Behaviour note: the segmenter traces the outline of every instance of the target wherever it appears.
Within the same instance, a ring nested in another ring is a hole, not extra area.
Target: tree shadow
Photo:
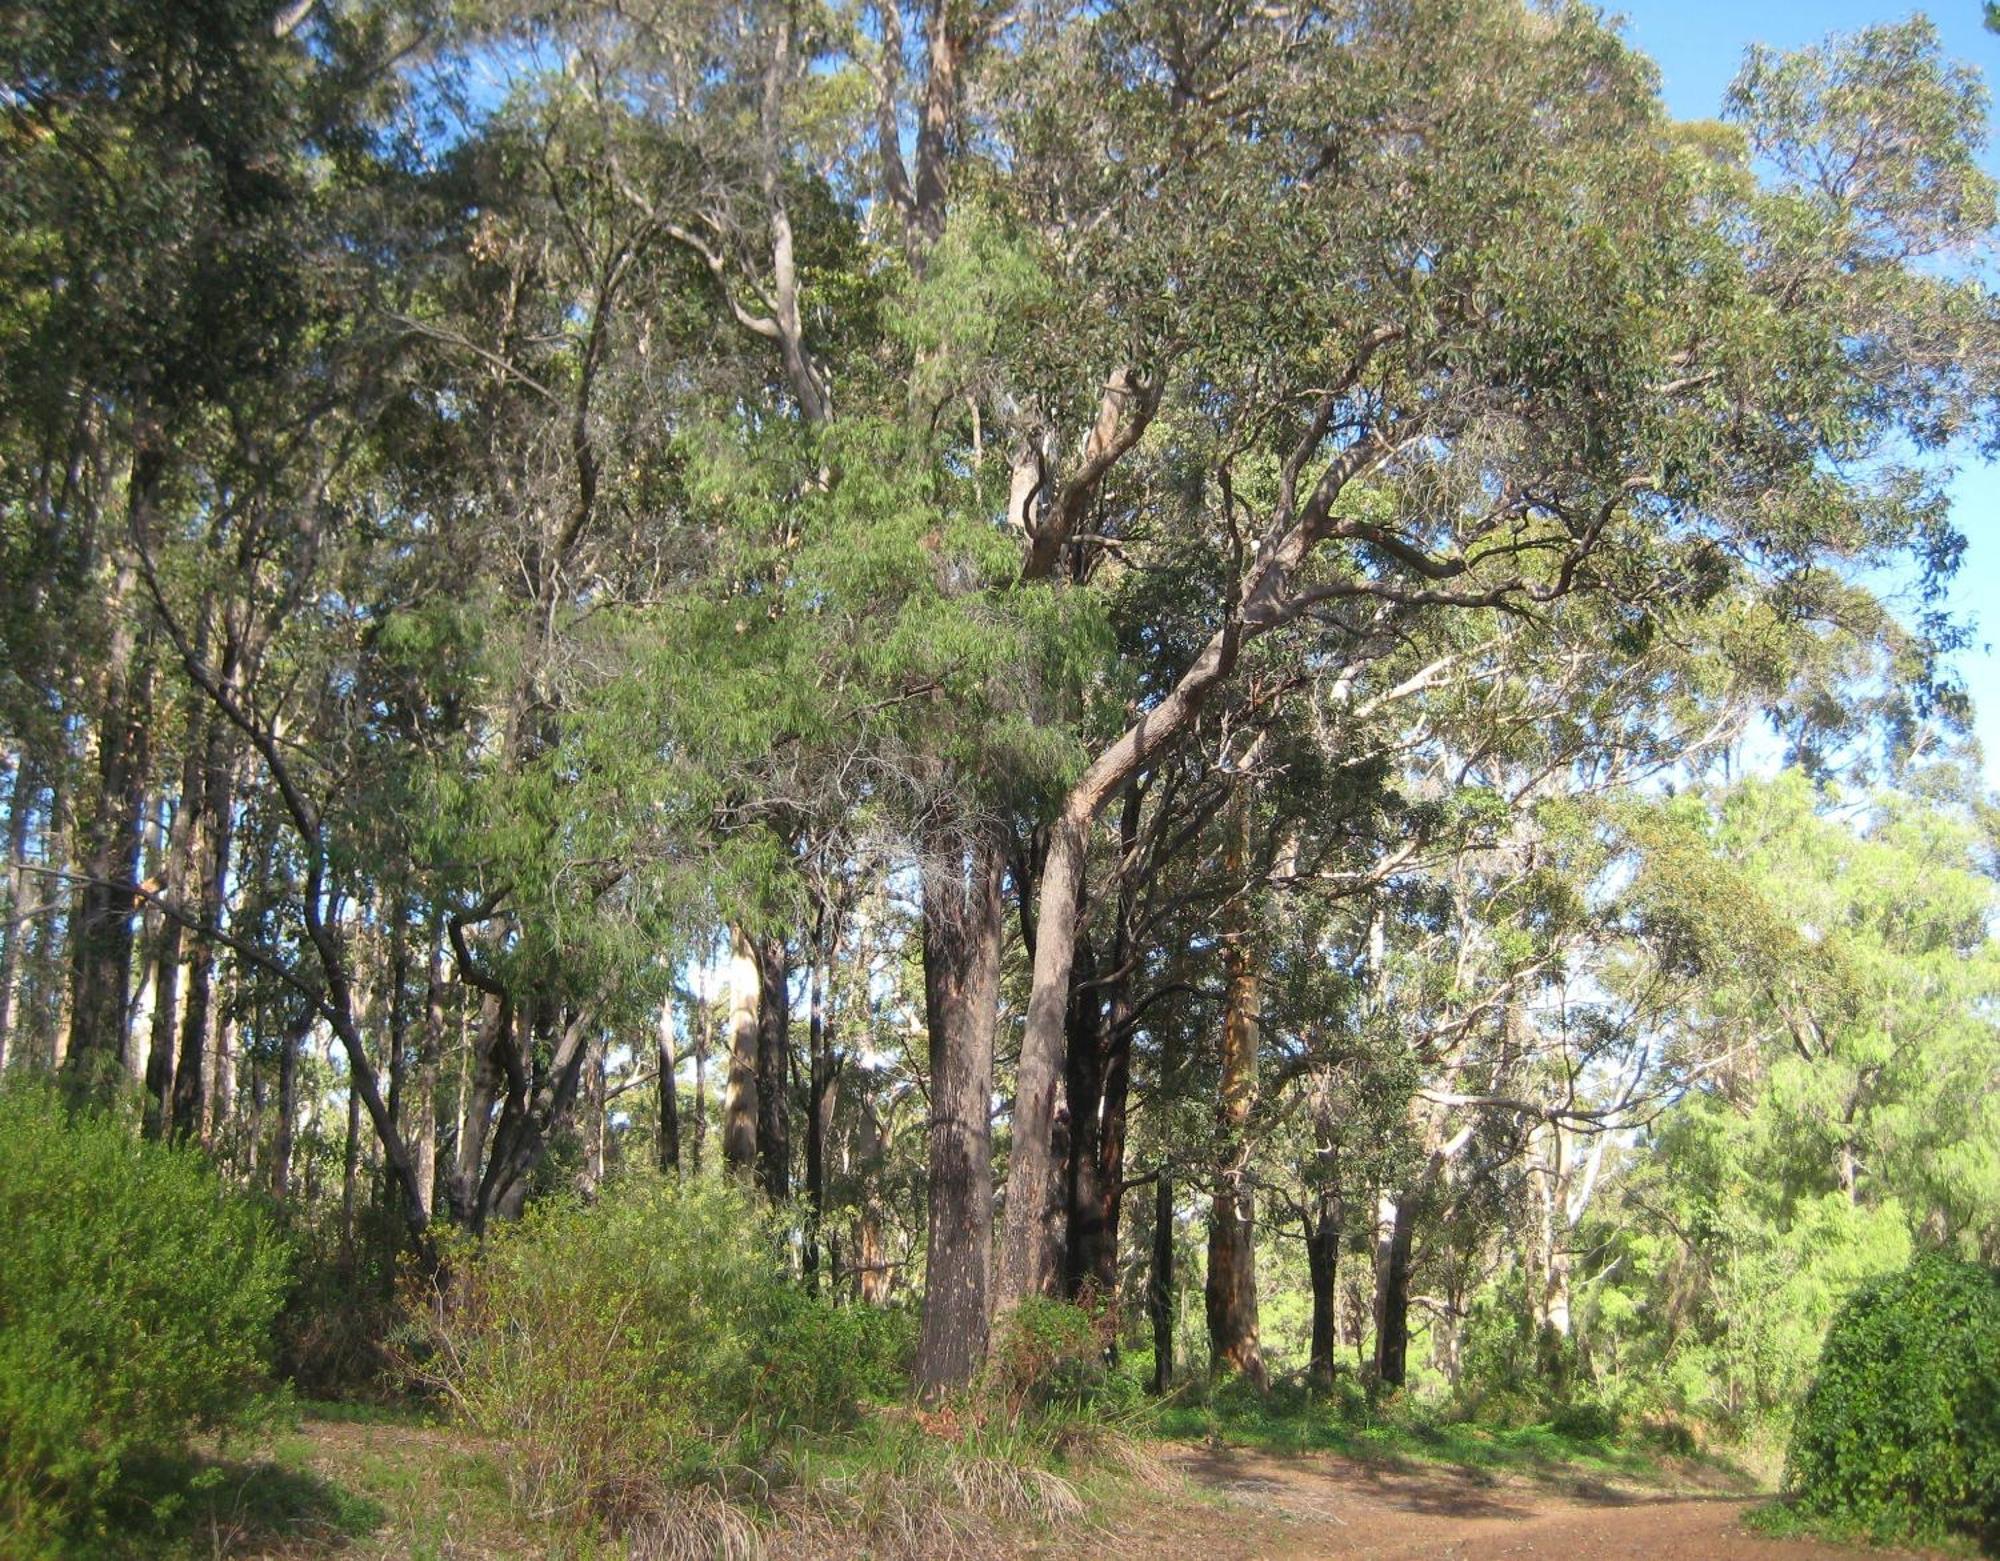
[[[243,1461],[214,1457],[163,1460],[128,1469],[122,1497],[112,1511],[100,1544],[77,1547],[76,1554],[106,1561],[133,1561],[139,1557],[314,1557],[334,1555],[380,1528],[389,1516],[377,1503],[349,1492],[321,1476],[268,1461]]]

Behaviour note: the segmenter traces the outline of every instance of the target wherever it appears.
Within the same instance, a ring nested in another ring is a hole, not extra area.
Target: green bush
[[[543,1511],[568,1510],[621,1529],[653,1519],[683,1487],[760,1459],[784,1429],[830,1430],[851,1422],[859,1399],[892,1379],[904,1331],[857,1311],[838,1310],[801,1293],[786,1275],[777,1238],[749,1196],[721,1183],[678,1183],[636,1173],[610,1185],[594,1205],[551,1199],[488,1238],[481,1251],[461,1253],[444,1295],[421,1309],[422,1371],[476,1430],[509,1443],[517,1496]]]
[[[0,1226],[8,1233],[0,1273],[0,1550],[12,1555],[54,1550],[104,1526],[138,1469],[182,1453],[192,1432],[229,1427],[250,1407],[263,1383],[272,1320],[287,1288],[287,1254],[261,1210],[225,1187],[197,1152],[141,1142],[126,1124],[104,1116],[70,1115],[44,1087],[0,1090]]]
[[[1013,1422],[1029,1410],[1080,1409],[1099,1397],[1108,1382],[1109,1320],[1102,1314],[1073,1303],[1033,1296],[1022,1299],[999,1319],[981,1381],[982,1393]]]
[[[1817,1374],[1798,1414],[1788,1454],[1785,1484],[1801,1512],[1834,1525],[1889,1538],[1933,1539],[1954,1530],[2000,1539],[2000,1272],[1940,1255],[1931,1255],[1857,1292],[1839,1314],[1826,1340]]]

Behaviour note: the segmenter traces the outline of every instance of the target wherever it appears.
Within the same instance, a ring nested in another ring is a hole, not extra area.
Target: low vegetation
[[[266,1212],[220,1177],[198,1150],[143,1142],[115,1116],[67,1110],[51,1090],[20,1080],[0,1090],[0,1226],[10,1233],[0,1271],[0,1551],[22,1558],[63,1555],[171,1519],[195,1438],[240,1427],[266,1391],[273,1322],[289,1282],[289,1259]]]
[[[1872,1282],[1849,1299],[1835,1320],[1795,1423],[1783,1476],[1796,1515],[1835,1531],[1858,1533],[1887,1542],[1965,1537],[2000,1546],[2000,1270],[1929,1253],[1900,1273]]]

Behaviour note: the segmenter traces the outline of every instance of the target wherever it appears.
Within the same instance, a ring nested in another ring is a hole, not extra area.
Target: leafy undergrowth
[[[1881,1549],[1895,1556],[1909,1555],[1904,1537],[1852,1522],[1844,1522],[1811,1512],[1789,1497],[1779,1497],[1746,1511],[1741,1518],[1746,1527],[1770,1538],[1817,1541],[1851,1546]],[[1973,1536],[1944,1534],[1925,1539],[1921,1553],[1927,1557],[1963,1557],[2000,1556],[2000,1547],[1983,1547]]]
[[[197,1469],[162,1470],[157,1489],[182,1492],[156,1511],[133,1510],[94,1561],[194,1561],[198,1557],[253,1561],[671,1561],[779,1557],[831,1561],[856,1557],[996,1561],[1063,1532],[1085,1532],[1118,1501],[1166,1478],[1138,1444],[1118,1431],[1083,1420],[991,1434],[969,1432],[945,1413],[885,1409],[843,1436],[801,1439],[724,1481],[686,1486],[647,1520],[613,1539],[576,1511],[523,1511],[512,1495],[505,1449],[420,1412],[373,1405],[308,1404],[294,1425],[201,1460]]]
[[[1659,1489],[1750,1492],[1769,1484],[1746,1466],[1716,1452],[1694,1450],[1684,1431],[1646,1428],[1577,1430],[1553,1421],[1518,1427],[1496,1427],[1436,1417],[1417,1404],[1335,1406],[1296,1387],[1281,1385],[1262,1398],[1227,1387],[1205,1402],[1186,1400],[1162,1406],[1152,1421],[1154,1434],[1165,1439],[1245,1448],[1283,1456],[1323,1452],[1383,1464],[1430,1463],[1518,1476],[1554,1484],[1611,1480]]]

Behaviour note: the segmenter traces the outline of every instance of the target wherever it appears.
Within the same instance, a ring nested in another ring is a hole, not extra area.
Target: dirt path
[[[1116,1527],[1113,1549],[1126,1556],[1225,1561],[1317,1561],[1359,1557],[1377,1561],[1484,1561],[1488,1558],[1552,1557],[1570,1561],[1646,1558],[1650,1561],[1881,1561],[1912,1554],[1765,1537],[1742,1526],[1742,1513],[1754,1503],[1739,1494],[1658,1494],[1575,1481],[1558,1484],[1430,1465],[1382,1466],[1323,1456],[1281,1459],[1252,1453],[1185,1451],[1167,1459],[1195,1499],[1142,1505]]]

